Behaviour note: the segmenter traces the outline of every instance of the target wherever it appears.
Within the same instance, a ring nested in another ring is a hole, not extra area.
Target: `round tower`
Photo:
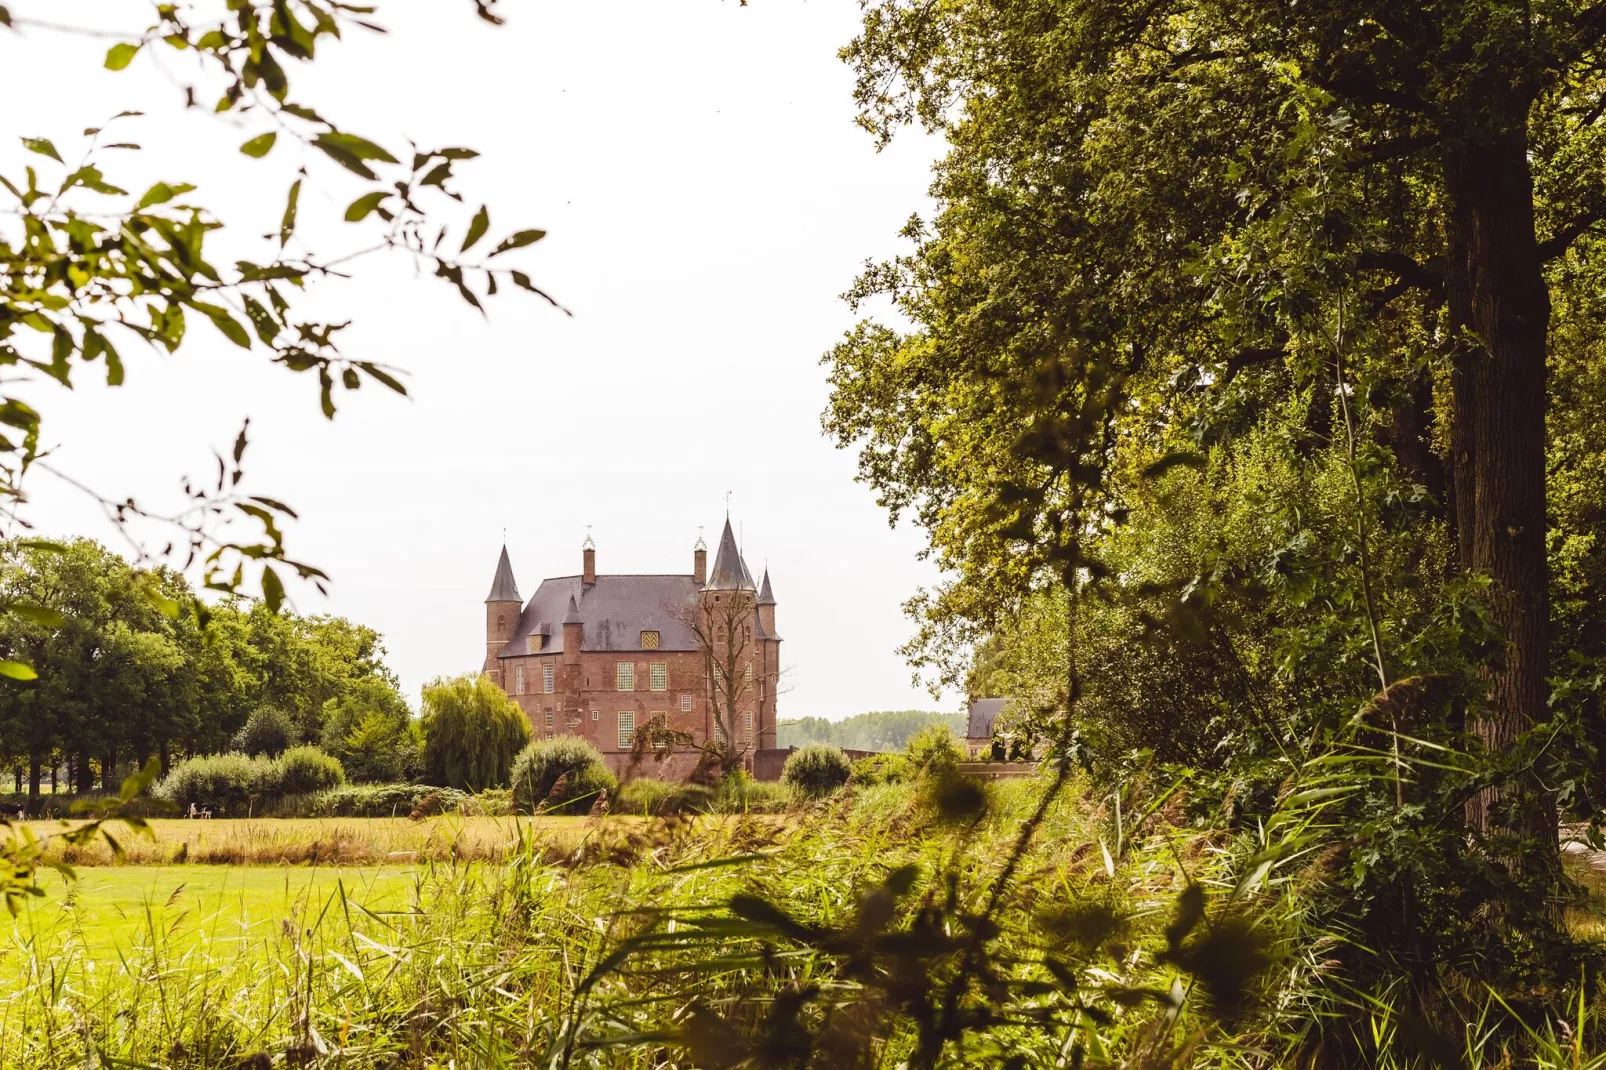
[[[512,638],[518,626],[522,603],[515,581],[506,545],[502,549],[490,592],[486,600],[486,653],[483,671],[499,685],[505,687],[497,655]]]

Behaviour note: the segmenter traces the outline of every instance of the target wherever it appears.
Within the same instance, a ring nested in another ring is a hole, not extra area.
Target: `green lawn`
[[[278,934],[287,919],[302,929],[316,926],[325,910],[332,914],[348,909],[339,892],[353,903],[377,912],[407,909],[411,901],[416,870],[411,866],[331,868],[280,866],[169,865],[90,868],[80,869],[77,881],[67,881],[52,871],[40,879],[47,895],[29,899],[0,951],[0,972],[10,973],[36,954],[41,958],[77,954],[96,962],[114,962],[131,947],[150,944],[152,930],[161,935],[169,955],[202,948],[214,957],[245,952],[251,944]]]

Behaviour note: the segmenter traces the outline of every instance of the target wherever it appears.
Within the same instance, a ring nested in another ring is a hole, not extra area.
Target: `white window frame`
[[[554,713],[552,709],[548,708],[544,710],[544,726],[547,731],[552,731],[554,723]]]
[[[600,710],[594,709],[591,712],[591,718],[594,722],[600,720]]]
[[[753,712],[750,710],[745,713],[745,729],[748,740],[751,741],[753,736]]]
[[[525,691],[524,666],[522,662],[515,665],[515,694],[523,695]]]
[[[691,712],[693,708],[693,702],[691,693],[685,692],[680,695],[680,708],[682,712]]]
[[[549,662],[543,665],[543,683],[544,693],[551,694],[554,690],[554,682],[555,668],[553,664]]]
[[[619,749],[627,749],[632,746],[635,728],[635,711],[618,711],[618,729],[617,733]]]
[[[667,662],[651,662],[649,666],[649,690],[657,692],[667,691]]]
[[[616,666],[616,691],[627,692],[635,690],[635,664],[631,662],[618,662]]]

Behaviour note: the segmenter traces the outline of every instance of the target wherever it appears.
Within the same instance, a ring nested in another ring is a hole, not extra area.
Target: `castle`
[[[502,550],[486,605],[486,653],[483,671],[517,703],[529,719],[536,739],[575,734],[593,743],[616,773],[630,765],[637,731],[658,718],[699,745],[730,733],[732,745],[749,766],[756,751],[774,749],[780,638],[775,630],[775,602],[767,568],[760,585],[754,585],[727,518],[711,573],[707,568],[707,547],[697,540],[690,574],[598,574],[595,545],[586,537],[580,574],[543,579],[527,603],[522,602],[505,545]],[[649,775],[675,778],[689,772],[694,756],[685,752],[668,757],[672,769],[654,768]]]

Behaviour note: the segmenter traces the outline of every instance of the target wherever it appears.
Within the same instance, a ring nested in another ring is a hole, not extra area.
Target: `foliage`
[[[579,814],[589,811],[601,791],[607,791],[610,797],[617,793],[618,785],[607,769],[601,754],[587,741],[577,737],[562,736],[554,739],[533,741],[517,755],[512,765],[511,784],[514,805],[520,813],[554,812]],[[552,795],[561,779],[564,789],[556,799]]]
[[[0,181],[15,201],[0,246],[0,363],[70,387],[96,368],[110,388],[122,385],[130,368],[129,343],[172,354],[194,335],[186,328],[203,322],[231,345],[316,380],[320,409],[332,419],[336,394],[369,384],[405,394],[397,368],[341,352],[338,335],[349,323],[303,312],[303,292],[369,252],[394,251],[427,268],[475,309],[501,288],[542,292],[525,273],[496,258],[543,238],[538,229],[519,229],[492,240],[488,207],[469,213],[453,172],[478,154],[461,146],[415,147],[400,155],[324,116],[301,91],[315,83],[295,76],[315,59],[325,68],[340,54],[328,47],[346,31],[379,30],[366,9],[320,0],[207,0],[199,5],[148,4],[149,29],[109,48],[103,66],[116,72],[176,49],[191,61],[182,97],[191,108],[204,97],[249,134],[238,150],[250,158],[268,158],[281,139],[299,148],[302,161],[287,184],[281,226],[258,242],[233,248],[227,263],[213,263],[226,224],[198,198],[196,185],[171,175],[138,193],[119,187],[120,154],[142,151],[134,140],[141,113],[124,110],[68,141],[34,131],[22,139],[32,163]],[[201,568],[205,587],[234,593],[245,588],[247,567],[270,612],[281,608],[284,568],[322,587],[323,572],[287,553],[281,526],[296,513],[279,499],[248,491],[242,480],[247,437],[243,428],[228,459],[218,456],[216,483],[187,481],[185,509],[171,517],[115,496],[102,502],[121,524],[141,520],[177,526],[178,555]],[[43,391],[13,387],[0,409],[14,436],[0,440],[0,498],[22,504],[22,479],[41,455]],[[306,246],[305,213],[339,200],[347,227],[361,234],[345,247],[324,253]],[[0,31],[79,29],[32,13],[56,14],[53,6],[23,2],[3,8]],[[492,0],[474,0],[481,16],[493,21]],[[355,200],[339,189],[357,181]]]
[[[788,755],[782,771],[782,782],[805,795],[815,797],[829,795],[845,785],[851,773],[851,764],[841,749],[823,744],[809,744]]]
[[[836,720],[810,716],[780,722],[777,727],[777,746],[784,748],[800,746],[810,742],[826,743],[846,750],[895,751],[903,749],[910,735],[934,723],[946,724],[956,735],[964,732],[965,715],[913,710],[898,711],[871,711]]]
[[[345,774],[340,762],[315,747],[303,745],[289,749],[277,758],[275,765],[277,781],[275,794],[281,795],[314,793],[338,787],[345,782]]]
[[[709,813],[716,809],[717,797],[715,790],[704,784],[669,782],[653,778],[640,777],[621,783],[613,812],[618,814],[663,816],[681,814]]]
[[[916,774],[908,756],[902,754],[880,753],[866,756],[852,762],[849,782],[856,787],[871,787],[888,784],[900,784],[913,780]]]
[[[412,778],[420,772],[420,737],[417,722],[391,681],[370,677],[354,681],[343,694],[327,701],[323,709],[322,745],[324,750],[341,760],[352,780],[367,782],[385,782]]]
[[[423,713],[420,726],[423,738],[422,758],[426,776],[435,784],[470,791],[505,786],[509,782],[513,760],[530,739],[530,727],[524,714],[508,696],[485,676],[474,674],[435,680],[423,688]]]
[[[934,725],[917,733],[909,739],[907,749],[908,762],[916,777],[939,777],[949,775],[965,757],[964,749],[945,725]]]
[[[408,817],[426,797],[435,795],[445,813],[475,813],[474,796],[447,788],[414,784],[346,784],[311,795],[283,799],[273,810],[280,817],[352,817],[375,818]]]
[[[252,757],[263,756],[275,759],[291,745],[295,730],[288,715],[276,706],[264,705],[258,707],[249,714],[245,723],[232,741],[232,749]]]

